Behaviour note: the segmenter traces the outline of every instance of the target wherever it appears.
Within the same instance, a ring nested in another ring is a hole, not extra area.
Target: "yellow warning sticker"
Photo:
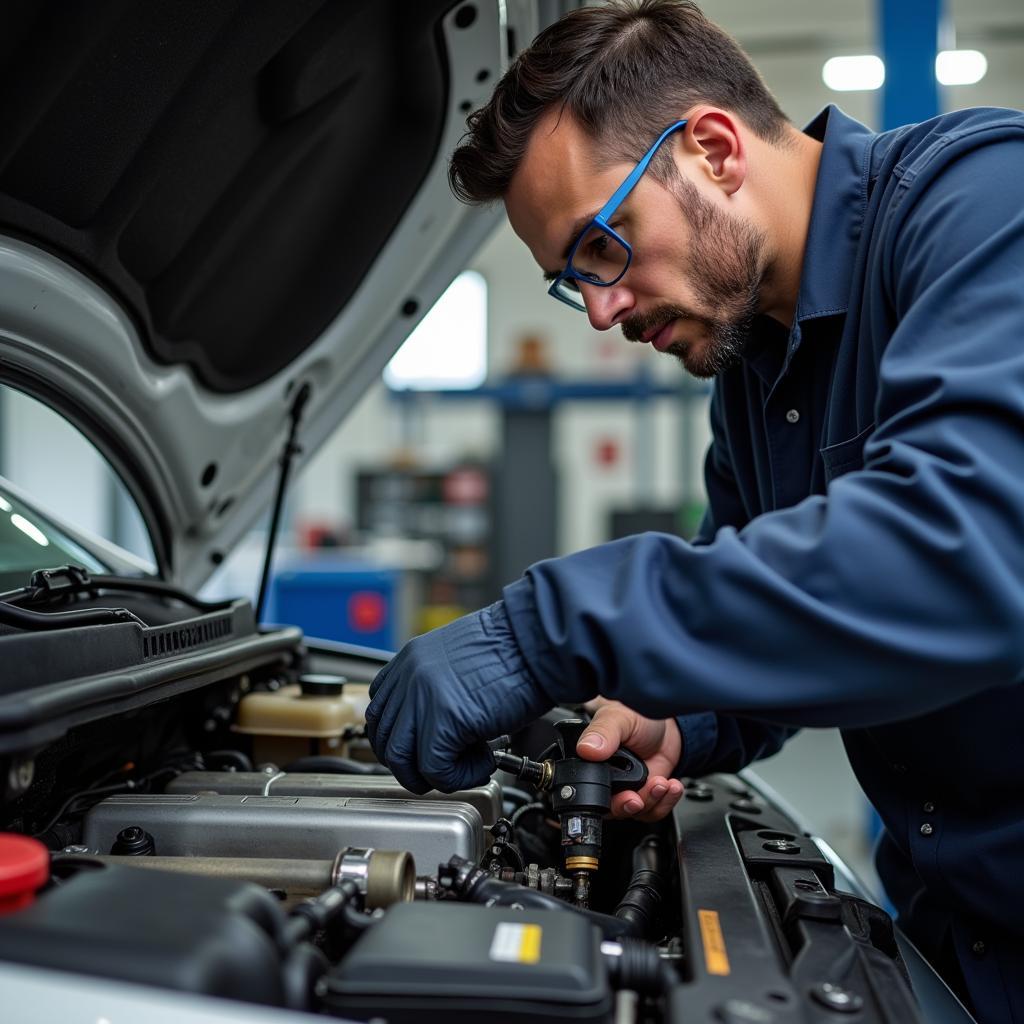
[[[698,915],[707,971],[712,975],[726,976],[730,974],[730,967],[718,912],[710,910],[698,909]]]
[[[540,959],[542,935],[541,925],[502,922],[497,925],[490,948],[489,955],[492,960],[505,962],[526,963],[537,963]]]

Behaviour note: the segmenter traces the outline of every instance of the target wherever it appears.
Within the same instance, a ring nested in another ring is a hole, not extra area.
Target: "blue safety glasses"
[[[663,142],[688,122],[683,119],[666,128],[607,202],[577,236],[569,252],[566,265],[550,285],[548,294],[580,311],[586,311],[578,282],[604,287],[614,285],[624,276],[631,263],[633,252],[629,243],[608,224],[613,215],[638,182]]]

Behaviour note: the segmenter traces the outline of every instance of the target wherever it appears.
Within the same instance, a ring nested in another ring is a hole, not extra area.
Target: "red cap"
[[[37,840],[14,833],[0,833],[0,914],[22,909],[32,903],[36,891],[49,880],[50,853],[47,847]]]

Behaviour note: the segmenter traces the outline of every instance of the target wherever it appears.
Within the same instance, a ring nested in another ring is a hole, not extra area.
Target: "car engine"
[[[486,785],[453,794],[406,792],[375,758],[364,735],[369,683],[383,661],[381,655],[308,640],[295,628],[257,630],[246,601],[211,607],[151,582],[141,595],[131,585],[56,573],[50,595],[31,589],[7,599],[0,636],[8,670],[0,686],[0,750],[5,788],[0,821],[0,965],[22,965],[172,992],[358,1021],[767,1021],[838,1019],[855,1006],[858,1020],[913,1021],[916,1013],[888,916],[872,904],[839,890],[833,867],[813,841],[744,780],[730,775],[687,781],[686,797],[668,819],[653,825],[607,817],[613,792],[642,785],[647,767],[625,747],[600,764],[574,754],[586,712],[560,707],[513,736],[493,737],[494,775]],[[60,629],[25,628],[52,614]],[[101,609],[115,597],[126,607],[113,617]]]

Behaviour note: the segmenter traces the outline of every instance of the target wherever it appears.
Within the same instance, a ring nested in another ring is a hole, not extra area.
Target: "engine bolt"
[[[841,1013],[857,1013],[863,1006],[863,999],[855,993],[838,985],[826,982],[813,987],[810,994],[816,1001],[834,1011]]]
[[[776,853],[795,854],[800,852],[800,845],[787,840],[772,840],[762,844],[764,849],[770,852]]]
[[[575,789],[570,785],[565,785],[560,788],[559,795],[563,800],[571,800],[575,795]]]

